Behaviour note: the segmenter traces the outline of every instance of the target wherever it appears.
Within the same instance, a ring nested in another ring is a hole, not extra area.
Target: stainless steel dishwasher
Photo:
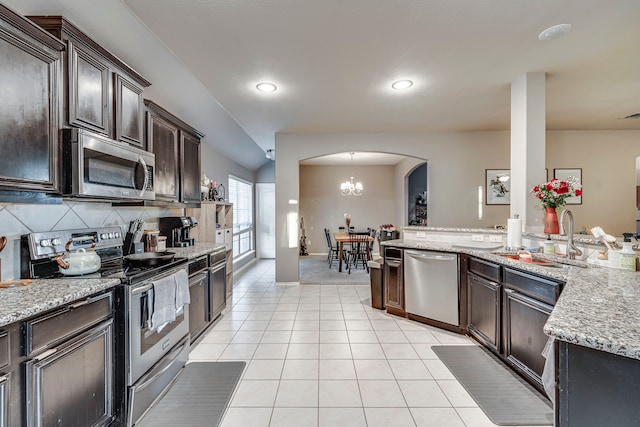
[[[404,255],[405,281],[404,285],[405,295],[405,307],[407,313],[416,315],[459,327],[459,296],[458,273],[458,255],[454,254],[437,252],[405,250]]]

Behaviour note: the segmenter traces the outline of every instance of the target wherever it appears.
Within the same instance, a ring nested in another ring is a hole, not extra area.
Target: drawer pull
[[[87,300],[80,301],[70,305],[69,308],[71,309],[75,309],[83,306],[88,304],[91,301],[87,299]]]
[[[46,351],[34,358],[35,361],[39,361],[45,359],[53,354],[58,350],[54,348]]]

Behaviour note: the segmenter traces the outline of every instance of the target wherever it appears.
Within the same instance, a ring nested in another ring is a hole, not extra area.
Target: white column
[[[540,203],[531,195],[530,191],[535,185],[545,182],[546,177],[545,166],[545,136],[546,132],[545,109],[545,74],[541,72],[523,74],[511,84],[511,141],[510,146],[511,194],[510,217],[517,213],[522,220],[523,226],[532,232],[543,225],[543,216]]]

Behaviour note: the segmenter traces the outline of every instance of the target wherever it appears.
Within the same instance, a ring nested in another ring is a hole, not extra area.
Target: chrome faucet
[[[569,260],[574,260],[576,256],[582,256],[582,251],[575,246],[573,239],[573,216],[570,210],[564,209],[561,214],[559,224],[560,222],[560,233],[564,235],[564,219],[567,215],[569,219],[568,222],[567,243],[566,254]]]

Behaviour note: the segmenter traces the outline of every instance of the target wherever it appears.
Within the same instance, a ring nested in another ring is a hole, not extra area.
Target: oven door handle
[[[212,266],[208,268],[209,272],[214,273],[219,271],[226,267],[226,262],[223,262]]]
[[[151,377],[147,379],[142,383],[136,386],[137,389],[142,389],[148,384],[154,381],[166,371],[171,368],[173,360],[175,360],[188,342],[184,342],[173,350],[172,352],[164,356],[163,356],[162,360],[166,362],[166,366],[163,367],[160,371],[156,373]]]
[[[189,278],[189,285],[191,288],[191,286],[196,284],[204,279],[208,278],[207,277],[206,271],[202,272],[200,272],[190,277]]]
[[[153,282],[163,278],[167,277],[176,273],[185,267],[184,265],[180,266],[180,267],[160,276],[152,278],[152,279],[147,281],[146,284],[142,284],[138,286],[131,290],[131,295],[136,295],[147,291],[153,288]]]

